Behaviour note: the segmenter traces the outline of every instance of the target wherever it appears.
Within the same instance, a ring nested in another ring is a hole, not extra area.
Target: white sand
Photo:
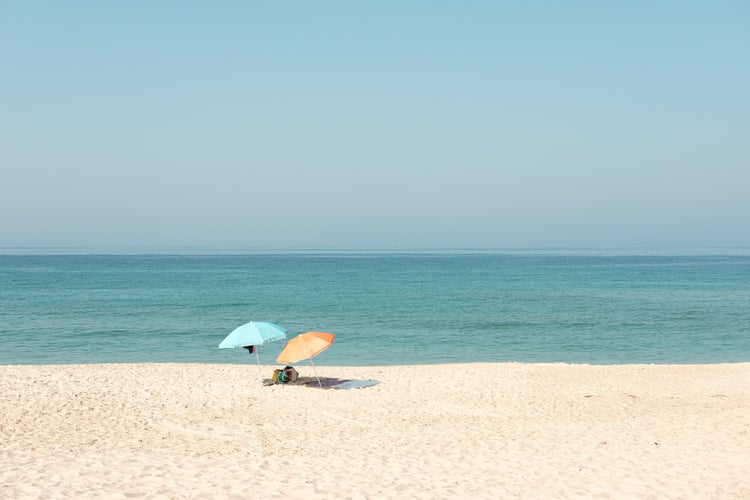
[[[0,366],[0,498],[341,498],[750,498],[750,363],[690,366],[603,366],[507,363],[402,367],[318,367],[321,377],[381,380],[381,385],[355,390],[336,390],[297,385],[260,386],[256,366],[168,364],[36,366]],[[303,362],[297,367],[304,377],[313,373]],[[266,366],[263,373],[270,377],[273,367]]]

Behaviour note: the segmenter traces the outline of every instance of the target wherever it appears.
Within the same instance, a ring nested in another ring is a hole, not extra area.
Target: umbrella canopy
[[[284,364],[291,364],[306,359],[311,358],[331,346],[335,338],[334,334],[323,332],[314,332],[310,331],[302,334],[290,340],[277,358],[278,362]]]
[[[259,377],[262,383],[262,376],[259,358],[257,350],[257,346],[270,342],[282,339],[286,337],[286,329],[278,325],[267,322],[256,322],[252,321],[244,324],[232,331],[219,345],[219,349],[243,347],[248,349],[249,354],[255,353],[259,372]]]
[[[312,361],[312,357],[318,354],[332,345],[335,335],[330,333],[310,331],[299,335],[290,340],[277,358],[277,362],[288,365],[304,359],[309,359],[315,373],[316,378],[321,386],[322,385],[316,371],[314,363]]]
[[[234,330],[219,344],[219,348],[233,348],[251,346],[257,346],[269,342],[282,339],[286,337],[286,329],[273,323],[265,322],[256,322],[252,321],[242,325]]]

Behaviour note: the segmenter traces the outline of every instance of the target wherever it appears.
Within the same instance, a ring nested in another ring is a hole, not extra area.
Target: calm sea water
[[[216,345],[235,327],[250,320],[275,322],[289,329],[290,336],[310,329],[337,333],[335,345],[315,359],[321,365],[382,365],[485,361],[604,363],[702,363],[750,361],[750,255],[676,256],[485,254],[337,254],[163,255],[0,255],[0,364],[31,364],[140,362],[254,363],[245,349],[219,350]],[[281,341],[260,347],[261,362],[272,364],[285,343]]]

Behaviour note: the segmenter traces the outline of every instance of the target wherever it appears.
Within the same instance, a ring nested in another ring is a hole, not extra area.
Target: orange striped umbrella
[[[277,358],[277,362],[282,364],[289,365],[305,359],[309,359],[319,383],[322,386],[312,361],[312,357],[318,354],[331,346],[336,335],[330,333],[310,331],[299,335],[289,341]]]

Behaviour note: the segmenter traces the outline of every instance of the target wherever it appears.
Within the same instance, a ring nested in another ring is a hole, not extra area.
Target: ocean
[[[312,329],[336,334],[335,345],[315,358],[316,364],[354,366],[476,362],[554,362],[599,364],[708,363],[750,361],[750,255],[631,255],[619,252],[519,252],[338,252],[96,255],[86,254],[0,254],[0,364],[129,363],[133,362],[256,363],[244,349],[218,350],[218,343],[236,327],[251,320],[274,322],[288,329],[290,337]],[[260,362],[272,365],[286,341],[260,346]]]

